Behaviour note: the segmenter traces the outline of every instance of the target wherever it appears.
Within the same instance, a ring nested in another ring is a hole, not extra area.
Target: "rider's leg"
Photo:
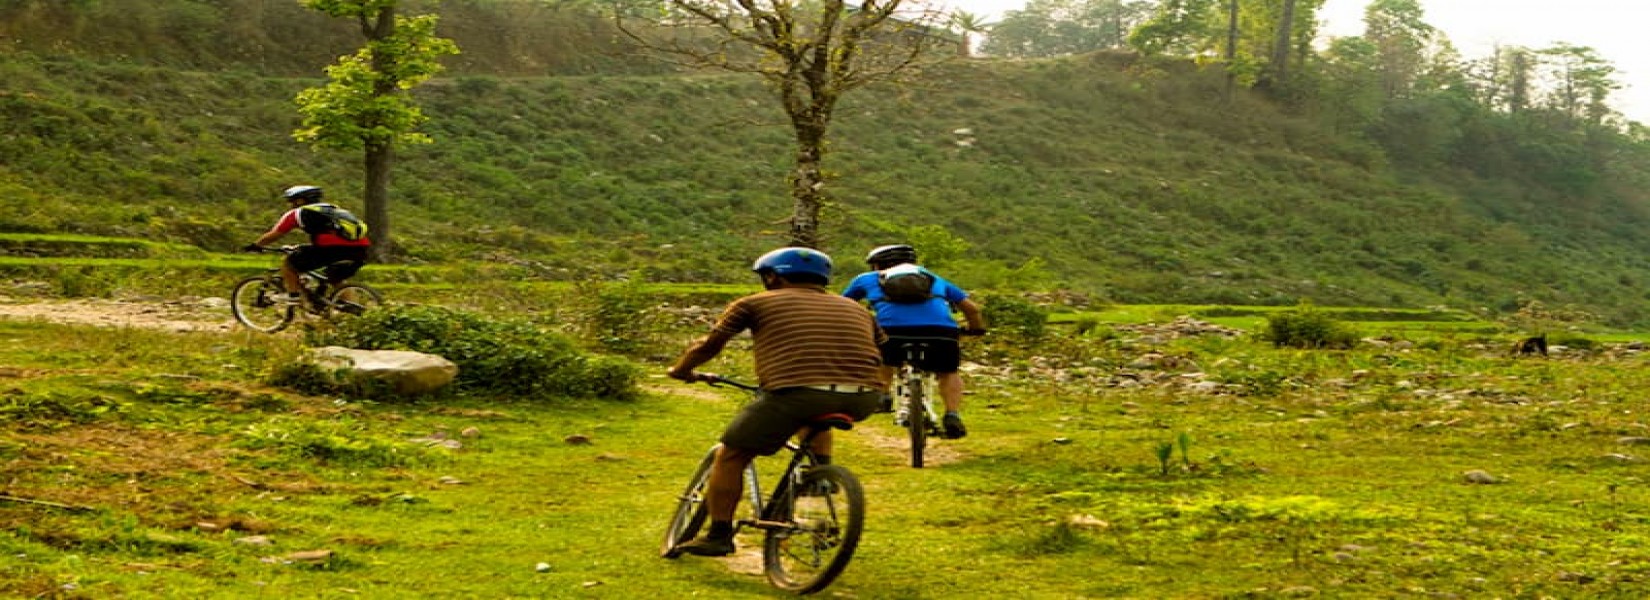
[[[831,430],[825,430],[816,435],[812,440],[809,448],[816,458],[820,459],[821,464],[829,464],[833,449],[833,436]],[[804,428],[798,431],[799,436],[805,435],[809,428]]]
[[[706,508],[711,520],[708,530],[704,535],[681,545],[679,549],[689,554],[709,556],[726,556],[734,551],[733,539],[734,531],[733,520],[743,488],[743,472],[757,454],[751,451],[739,449],[724,445],[718,452],[712,466],[706,493]]]
[[[962,402],[964,385],[959,372],[936,374],[939,392],[948,413],[955,413],[960,412]]]
[[[290,295],[301,295],[302,291],[302,286],[299,273],[290,263],[290,259],[282,261],[280,270],[284,286]]]
[[[963,386],[960,373],[954,371],[936,375],[941,396],[946,406],[946,412],[942,419],[942,426],[946,437],[953,439],[961,438],[967,436],[967,429],[962,420],[960,413],[963,391]]]
[[[708,484],[706,503],[711,520],[731,523],[741,496],[744,470],[756,456],[755,452],[724,445],[719,451],[713,464]]]

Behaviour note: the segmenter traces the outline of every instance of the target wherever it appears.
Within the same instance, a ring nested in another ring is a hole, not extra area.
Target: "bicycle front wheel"
[[[809,594],[822,590],[843,572],[857,547],[864,524],[865,502],[863,488],[855,476],[845,468],[835,465],[813,466],[802,480],[800,488],[780,501],[790,503],[786,525],[768,529],[764,546],[764,567],[770,582],[777,587],[800,594]]]
[[[374,289],[362,284],[345,284],[336,288],[330,296],[331,306],[331,314],[334,318],[359,316],[365,313],[379,309],[383,303],[381,294]]]
[[[906,399],[906,425],[909,435],[911,464],[912,468],[922,468],[924,464],[924,454],[926,446],[929,420],[925,398],[924,379],[911,372],[907,377],[906,388],[908,392]]]
[[[232,312],[238,322],[253,330],[268,333],[278,332],[288,326],[293,320],[295,305],[281,301],[286,292],[277,276],[258,276],[244,279],[237,283],[232,292],[231,303]]]
[[[694,472],[685,489],[678,498],[662,542],[660,554],[662,558],[673,559],[679,557],[682,553],[679,546],[695,537],[708,518],[708,510],[705,501],[711,468],[720,445],[710,450]]]

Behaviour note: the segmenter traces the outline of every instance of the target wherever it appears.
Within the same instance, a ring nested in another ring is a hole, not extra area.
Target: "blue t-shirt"
[[[951,310],[951,305],[969,298],[965,291],[931,271],[923,270],[934,278],[930,299],[920,303],[897,303],[886,300],[878,280],[878,272],[874,271],[863,273],[855,277],[844,290],[842,295],[853,300],[868,300],[875,311],[878,324],[883,327],[935,326],[959,328]]]

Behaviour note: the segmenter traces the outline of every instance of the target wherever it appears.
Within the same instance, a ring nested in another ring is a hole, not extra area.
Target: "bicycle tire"
[[[802,489],[824,491],[800,496],[794,490],[779,501],[789,505],[769,514],[784,514],[788,526],[768,528],[764,544],[764,570],[772,586],[800,594],[810,594],[824,589],[845,570],[855,551],[863,530],[865,511],[864,491],[860,482],[849,470],[837,465],[819,465],[811,468],[801,481]]]
[[[295,313],[295,305],[278,303],[277,297],[286,293],[284,287],[278,277],[265,275],[245,278],[238,282],[233,289],[231,296],[231,306],[232,312],[237,321],[250,329],[265,333],[279,332],[292,323]]]
[[[382,295],[375,289],[363,284],[344,284],[335,288],[329,296],[331,316],[349,318],[379,309],[383,304]]]
[[[716,445],[707,453],[690,478],[687,486],[679,496],[663,538],[660,553],[661,558],[674,559],[681,555],[680,545],[694,538],[708,519],[708,510],[705,500],[711,470],[715,457],[720,445]]]
[[[909,434],[911,467],[916,468],[923,468],[929,421],[924,394],[924,379],[914,372],[908,371],[903,375],[907,378],[905,386],[907,390],[906,407],[907,412],[906,425]]]

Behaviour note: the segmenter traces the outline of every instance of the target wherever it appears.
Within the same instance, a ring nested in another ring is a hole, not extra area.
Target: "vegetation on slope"
[[[959,279],[976,287],[1068,288],[1123,302],[1432,305],[1505,312],[1529,299],[1582,306],[1617,324],[1644,321],[1642,282],[1650,280],[1643,229],[1642,145],[1582,132],[1564,134],[1507,119],[1475,117],[1446,145],[1423,136],[1402,141],[1447,151],[1438,159],[1342,132],[1306,112],[1241,92],[1227,99],[1222,77],[1172,62],[1099,52],[1060,60],[956,62],[911,82],[845,98],[827,164],[836,174],[825,248],[849,263],[872,244],[910,238],[967,251],[940,254]],[[436,144],[406,151],[392,180],[402,241],[414,261],[515,263],[547,279],[630,273],[652,280],[730,281],[752,254],[781,239],[789,142],[778,108],[755,81],[726,75],[617,75],[501,77],[510,67],[472,67],[418,90]],[[0,98],[5,144],[0,189],[25,208],[0,216],[0,230],[152,237],[226,251],[257,232],[274,216],[273,191],[298,180],[328,186],[347,204],[360,179],[356,156],[313,152],[289,140],[297,119],[290,99],[320,77],[272,78],[231,63],[184,71],[105,57],[13,52],[0,65],[10,85]]]

